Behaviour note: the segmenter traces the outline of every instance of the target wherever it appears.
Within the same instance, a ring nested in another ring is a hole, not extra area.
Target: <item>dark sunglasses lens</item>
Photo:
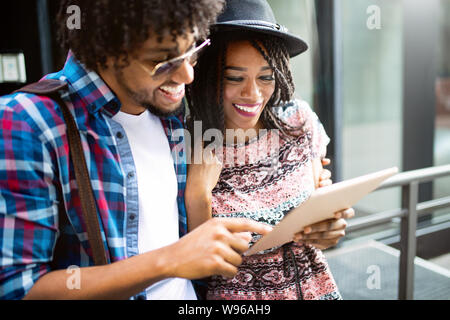
[[[162,65],[155,71],[154,76],[155,77],[161,76],[162,75],[167,74],[175,70],[179,67],[180,67],[183,62],[183,59],[179,59],[181,60],[171,61],[173,62],[168,62]]]
[[[153,77],[156,77],[155,78],[159,76],[166,75],[178,69],[183,63],[186,58],[181,58],[168,62],[167,62],[159,66],[155,71]],[[195,66],[200,55],[207,47],[207,45],[204,46],[196,50],[188,57],[187,58],[189,62],[192,66]]]

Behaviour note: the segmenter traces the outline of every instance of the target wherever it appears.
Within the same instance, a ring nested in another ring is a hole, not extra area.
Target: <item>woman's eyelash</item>
[[[272,75],[270,76],[263,76],[259,78],[265,81],[274,81],[275,79]]]
[[[225,76],[225,79],[229,81],[233,81],[238,82],[243,81],[243,78],[241,77],[239,77]],[[274,81],[275,79],[272,75],[270,76],[262,76],[258,79],[260,79],[264,81]]]
[[[225,76],[225,79],[230,81],[234,81],[238,82],[243,80],[243,78],[241,77],[237,77]]]

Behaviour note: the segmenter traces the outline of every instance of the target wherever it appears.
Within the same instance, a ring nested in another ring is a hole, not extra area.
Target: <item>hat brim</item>
[[[283,40],[286,46],[286,48],[291,58],[300,54],[304,52],[308,49],[308,45],[300,38],[296,36],[289,33],[278,30],[268,27],[252,25],[232,23],[222,22],[220,23],[216,23],[211,26],[211,33],[214,33],[230,31],[249,31],[271,35],[279,38]]]

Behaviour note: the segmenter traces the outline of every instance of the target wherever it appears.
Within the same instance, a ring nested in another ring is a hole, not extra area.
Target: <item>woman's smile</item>
[[[267,103],[270,99],[275,89],[275,82],[272,69],[258,50],[249,41],[237,41],[229,44],[226,53],[226,63],[224,77],[224,95],[223,101],[225,120],[225,125],[227,129],[252,129],[260,127],[260,117]]]
[[[258,115],[260,110],[263,105],[262,102],[261,103],[251,104],[240,104],[234,103],[232,104],[236,109],[237,112],[244,116],[250,117],[254,117]]]

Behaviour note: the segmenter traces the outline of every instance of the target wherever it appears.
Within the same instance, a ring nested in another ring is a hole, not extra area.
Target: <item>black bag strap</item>
[[[33,83],[13,92],[19,92],[30,93],[42,96],[46,96],[54,100],[60,105],[67,128],[67,133],[69,145],[69,154],[74,166],[75,176],[78,188],[84,218],[86,226],[88,239],[92,252],[95,265],[104,265],[108,263],[105,249],[101,234],[94,195],[88,170],[77,125],[69,109],[60,96],[59,91],[67,89],[67,83],[59,80],[46,79],[39,82]]]

